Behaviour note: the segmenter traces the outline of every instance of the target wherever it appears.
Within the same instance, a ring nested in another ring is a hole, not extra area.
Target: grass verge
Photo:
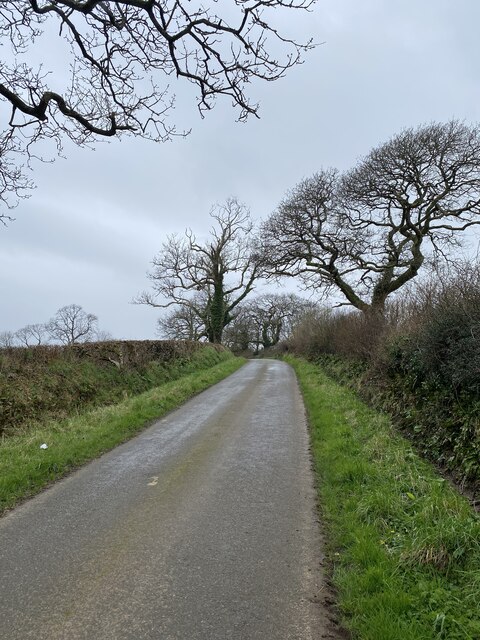
[[[357,640],[480,640],[480,520],[463,497],[436,473],[432,465],[418,457],[409,443],[395,432],[386,416],[367,407],[350,391],[336,384],[317,367],[302,360],[286,357],[297,373],[309,416],[311,439],[320,502],[328,543],[327,549],[343,623]]]
[[[231,374],[243,364],[244,360],[231,357],[210,368],[192,372],[180,378],[133,397],[128,398],[117,404],[94,409],[64,420],[28,428],[26,432],[3,439],[0,444],[0,514],[20,501],[37,493],[48,484],[114,447],[135,435],[152,421],[185,402],[189,398]],[[44,442],[48,445],[48,449],[39,449]]]
[[[34,423],[62,420],[74,414],[91,408],[119,402],[128,396],[136,395],[178,378],[187,373],[211,366],[231,356],[225,349],[203,343],[188,341],[145,341],[113,341],[77,344],[67,346],[47,345],[25,348],[0,349],[0,436],[10,436],[26,430]]]

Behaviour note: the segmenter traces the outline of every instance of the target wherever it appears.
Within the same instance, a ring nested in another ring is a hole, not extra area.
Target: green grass
[[[368,408],[350,391],[333,382],[317,366],[291,358],[285,358],[295,367],[308,411],[320,506],[328,542],[327,550],[343,623],[351,631],[353,638],[365,640],[480,640],[480,520],[463,497],[438,475],[430,464],[417,456],[409,443],[397,434],[386,416]]]
[[[81,411],[91,408],[119,402],[128,396],[136,395],[178,378],[186,373],[211,366],[232,356],[227,350],[196,342],[180,341],[113,341],[104,343],[88,343],[69,346],[49,345],[9,350],[0,349],[0,435],[9,436],[29,429],[32,423],[61,420]]]
[[[65,420],[34,426],[22,433],[5,438],[0,443],[0,513],[12,507],[21,500],[33,495],[50,483],[135,435],[153,420],[182,404],[186,400],[234,372],[243,364],[244,360],[231,357],[209,368],[204,368],[208,362],[208,353],[201,360],[184,367],[182,377],[125,400],[117,404],[89,410]],[[40,449],[41,443],[47,443],[48,449]]]

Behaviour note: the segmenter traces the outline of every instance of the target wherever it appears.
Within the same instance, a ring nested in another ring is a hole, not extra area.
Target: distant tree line
[[[18,346],[23,347],[36,346],[52,342],[67,345],[71,345],[82,342],[111,339],[109,334],[98,329],[98,319],[96,315],[84,311],[82,307],[76,304],[72,304],[61,307],[48,322],[41,324],[29,324],[14,332],[10,331],[0,332],[0,347],[7,348]]]
[[[456,262],[465,231],[480,224],[480,127],[453,120],[446,123],[434,123],[405,130],[387,142],[373,149],[350,170],[342,173],[335,169],[322,169],[290,190],[274,212],[256,230],[246,207],[233,198],[211,210],[214,225],[207,240],[201,241],[188,229],[183,236],[170,236],[154,259],[151,273],[152,291],[141,294],[135,302],[172,310],[159,320],[160,331],[168,337],[201,339],[257,349],[275,344],[291,326],[292,316],[280,314],[279,308],[289,308],[287,298],[268,294],[249,299],[258,282],[276,282],[284,278],[296,278],[300,285],[318,300],[329,300],[337,306],[346,305],[379,322],[384,322],[387,301],[420,274],[427,275],[441,263]],[[292,303],[297,315],[308,304],[298,299]]]
[[[158,332],[163,337],[172,339],[205,340],[214,343],[223,343],[236,351],[252,350],[257,353],[260,349],[273,346],[288,335],[289,329],[294,321],[309,304],[297,295],[264,294],[249,298],[258,282],[268,276],[257,248],[256,236],[248,208],[234,198],[230,198],[223,204],[213,206],[210,216],[214,222],[207,239],[201,242],[191,230],[187,230],[183,236],[173,235],[168,237],[161,250],[153,260],[153,268],[149,275],[152,285],[152,291],[144,291],[134,302],[171,310],[158,320]]]
[[[308,312],[315,308],[315,304],[295,294],[284,294],[267,293],[258,295],[242,304],[231,323],[226,327],[224,335],[224,344],[236,352],[252,351],[256,355],[262,350],[277,346],[282,341],[289,337],[294,327],[308,316]]]

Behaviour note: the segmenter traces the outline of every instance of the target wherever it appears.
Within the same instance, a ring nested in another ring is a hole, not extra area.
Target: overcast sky
[[[74,303],[99,316],[100,328],[120,339],[153,338],[158,310],[130,304],[131,298],[148,286],[145,274],[167,235],[191,227],[201,236],[210,227],[209,211],[212,204],[234,195],[249,206],[256,220],[270,215],[287,190],[325,165],[346,169],[369,150],[406,127],[458,118],[470,123],[480,121],[480,2],[473,0],[318,0],[312,13],[287,12],[287,20],[294,35],[324,43],[306,56],[303,66],[292,69],[282,81],[251,86],[250,95],[261,102],[260,118],[239,124],[228,100],[221,102],[201,121],[190,90],[178,88],[174,118],[179,127],[193,128],[189,137],[161,145],[135,139],[97,144],[94,151],[65,146],[66,159],[59,159],[53,164],[35,164],[36,191],[13,211],[16,221],[0,229],[0,294],[4,303],[0,330],[15,330],[27,324],[47,321],[62,305]]]

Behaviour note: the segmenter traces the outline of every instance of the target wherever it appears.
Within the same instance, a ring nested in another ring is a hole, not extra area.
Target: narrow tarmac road
[[[0,638],[11,640],[230,640],[303,640],[331,638],[322,601],[321,551],[303,405],[292,369],[282,362],[265,360],[248,362],[242,369],[151,426],[139,436],[97,460],[0,519]]]

